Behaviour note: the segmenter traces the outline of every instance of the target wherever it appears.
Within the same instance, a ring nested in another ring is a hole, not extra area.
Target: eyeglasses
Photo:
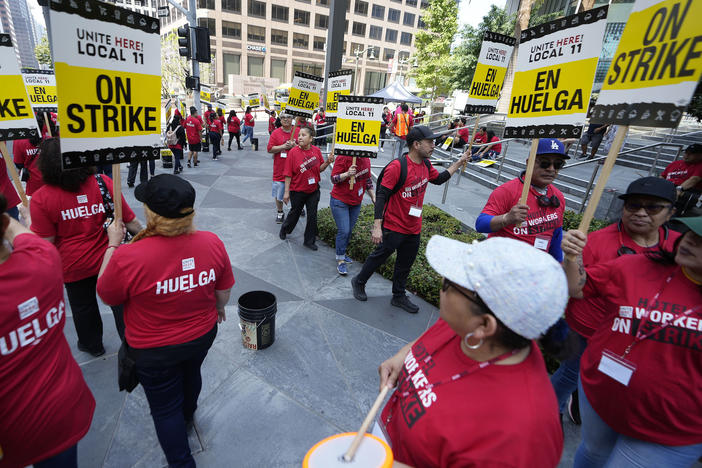
[[[537,197],[537,203],[542,207],[551,207],[558,208],[560,205],[560,201],[556,195],[549,197],[545,195],[540,195],[542,196]]]
[[[655,215],[659,213],[665,208],[669,208],[673,205],[665,204],[649,204],[637,203],[630,201],[624,201],[624,207],[628,212],[633,213],[637,213],[642,207],[648,215]]]
[[[561,159],[540,159],[536,161],[541,169],[548,169],[551,165],[555,170],[559,170],[563,168],[565,164],[565,161]]]
[[[477,294],[476,292],[474,297],[470,295],[465,292],[454,283],[446,278],[443,278],[441,290],[445,293],[449,287],[452,287],[471,302],[479,306],[479,307],[487,309],[487,307]]]

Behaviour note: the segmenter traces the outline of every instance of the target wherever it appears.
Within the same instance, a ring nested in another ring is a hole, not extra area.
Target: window
[[[385,87],[387,74],[384,72],[371,71],[367,71],[364,82],[364,88],[363,92],[365,96],[373,93]]]
[[[214,10],[215,8],[215,4],[214,0],[198,0],[198,8],[204,8]]]
[[[369,29],[369,38],[371,39],[382,40],[382,27],[371,25]]]
[[[281,45],[286,46],[288,45],[288,32],[283,30],[271,29],[271,44]]]
[[[237,13],[241,13],[241,0],[222,0],[222,10],[225,11]]]
[[[264,2],[256,0],[248,0],[248,15],[254,17],[266,18],[266,5]]]
[[[417,5],[417,0],[406,0],[405,3],[406,6],[412,7],[416,7]]]
[[[373,4],[372,7],[371,15],[373,18],[384,19],[385,15],[385,7],[380,5]]]
[[[420,7],[423,8],[428,8],[429,4],[429,0],[421,0]]]
[[[325,49],[326,38],[318,36],[314,36],[313,45],[313,50],[318,51],[324,51]]]
[[[415,14],[405,12],[404,15],[403,20],[403,24],[407,26],[414,26],[415,18]]]
[[[264,77],[264,57],[260,56],[247,56],[247,70],[248,76],[260,77]]]
[[[323,66],[322,64],[315,64],[303,62],[293,62],[293,74],[297,71],[310,74],[317,76],[322,76]]]
[[[295,48],[308,49],[309,47],[309,36],[305,34],[295,33],[293,35],[293,47]]]
[[[235,75],[240,75],[240,64],[241,56],[238,54],[223,53],[223,66],[225,81],[226,82],[228,81],[228,77],[230,74]]]
[[[365,23],[353,22],[352,30],[352,34],[357,36],[361,36],[365,37],[366,28],[366,24]]]
[[[400,43],[403,45],[411,45],[412,41],[412,33],[402,32],[401,35]]]
[[[388,21],[394,22],[395,23],[399,23],[400,19],[400,11],[395,9],[390,8],[388,12]]]
[[[395,54],[395,50],[393,49],[384,48],[384,52],[383,60],[386,61],[387,61],[394,58]]]
[[[270,74],[271,78],[278,78],[281,82],[285,82],[286,68],[286,59],[277,59],[271,58],[270,63]]]
[[[398,60],[402,62],[406,62],[409,59],[410,53],[406,51],[400,51],[398,55]]]
[[[329,7],[329,0],[318,0],[316,1],[317,5],[319,5]]]
[[[207,27],[211,35],[214,37],[216,33],[216,20],[213,18],[198,18],[198,26],[203,27]]]
[[[417,27],[421,29],[426,29],[426,25],[423,20],[423,17],[421,16],[418,17]]]
[[[388,28],[387,30],[386,28],[385,40],[386,42],[390,42],[394,43],[397,42],[397,30],[395,30]]]
[[[380,51],[380,47],[376,46],[369,46],[367,49],[366,53],[366,57],[369,59],[373,60],[378,59],[379,61]]]
[[[241,25],[240,23],[231,22],[227,21],[222,21],[222,36],[227,38],[240,39],[242,38]]]
[[[272,19],[277,21],[288,22],[289,20],[289,8],[278,5],[272,4]]]
[[[310,13],[306,11],[295,9],[294,12],[294,23],[298,25],[304,25],[308,26],[310,23]]]
[[[365,49],[364,48],[363,44],[353,43],[351,45],[350,55],[355,55],[359,52],[363,51]]]
[[[248,41],[265,43],[265,37],[266,31],[264,27],[262,27],[251,25],[247,25],[247,37]]]
[[[390,0],[396,3],[400,3],[401,5],[402,1],[403,0]]]
[[[368,2],[360,0],[355,0],[354,13],[362,15],[367,16],[368,12]]]
[[[328,15],[316,14],[315,17],[315,27],[321,29],[327,29],[328,27],[329,21],[329,17]]]

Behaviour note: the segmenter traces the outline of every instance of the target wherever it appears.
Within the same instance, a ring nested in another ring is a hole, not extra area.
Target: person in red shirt
[[[607,306],[607,312],[594,332],[581,359],[579,390],[582,441],[576,453],[574,466],[691,466],[702,454],[702,403],[698,390],[702,384],[702,348],[700,344],[702,317],[702,217],[678,218],[689,230],[679,240],[672,251],[663,251],[641,255],[624,255],[612,261],[583,268],[582,252],[588,241],[585,235],[576,230],[567,231],[563,240],[563,252],[576,257],[572,262],[567,255],[564,265],[571,297],[580,298],[602,297]]]
[[[623,255],[636,254],[662,250],[671,251],[680,234],[673,230],[668,229],[667,224],[673,213],[673,203],[675,199],[675,187],[671,182],[655,177],[646,177],[636,180],[629,185],[625,194],[619,196],[624,202],[620,221],[588,235],[588,242],[583,252],[583,263],[586,268],[611,261]],[[604,299],[597,297],[589,299],[571,299],[566,312],[566,320],[569,327],[576,335],[580,350],[573,356],[563,360],[551,379],[559,404],[559,411],[562,415],[567,408],[571,420],[576,424],[580,424],[578,405],[577,382],[581,357],[586,345],[586,341],[607,317],[607,305]]]
[[[89,431],[95,407],[95,401],[72,354],[64,334],[66,315],[63,293],[61,259],[55,247],[37,236],[6,214],[7,201],[0,193],[0,313],[0,417],[3,422],[0,426],[0,437],[2,452],[1,464],[8,467],[41,466],[77,467],[77,442]]]
[[[387,128],[392,121],[392,115],[389,110],[389,109],[386,105],[383,109],[381,125],[379,140],[380,142],[380,151],[384,153],[384,145],[387,134]]]
[[[3,166],[0,170],[0,195],[4,196],[7,202],[7,213],[16,220],[19,220],[19,213],[18,206],[22,202],[12,182],[9,177],[7,170]]]
[[[457,148],[460,148],[466,144],[470,141],[470,131],[466,125],[466,118],[462,117],[459,122],[459,127],[457,131],[458,140],[453,146]]]
[[[522,191],[524,172],[518,177],[499,186],[491,194],[485,206],[476,221],[476,230],[483,233],[488,233],[488,237],[502,236],[514,238],[528,243],[539,249],[547,251],[558,261],[562,261],[563,256],[561,248],[563,217],[565,209],[565,197],[552,183],[569,157],[565,154],[562,142],[556,139],[540,139],[538,145],[530,189],[528,193],[527,203],[523,205],[519,203]]]
[[[439,320],[417,339],[408,344],[379,367],[381,389],[397,387],[381,413],[379,424],[392,449],[394,460],[404,466],[427,468],[452,467],[526,467],[555,468],[559,463],[563,445],[563,434],[559,423],[554,393],[550,385],[543,358],[535,341],[562,315],[568,296],[566,280],[560,265],[546,254],[513,239],[495,238],[473,245],[435,235],[428,241],[426,256],[431,267],[444,278],[440,294]]]
[[[16,166],[27,172],[28,176],[26,180],[26,194],[31,197],[44,183],[38,165],[38,146],[42,140],[38,136],[31,139],[14,140],[13,145],[13,159]]]
[[[473,145],[479,145],[488,142],[487,133],[487,127],[481,127],[476,133],[473,140]],[[473,156],[482,149],[478,146],[474,146],[472,149]]]
[[[327,128],[327,121],[324,107],[320,107],[318,111],[314,116],[314,123],[316,135],[315,144],[318,146],[320,146],[326,142],[326,135],[330,133],[331,128]]]
[[[206,146],[202,151],[207,152],[210,144],[209,129],[210,117],[211,113],[216,115],[212,108],[212,104],[207,104],[207,110],[203,114],[204,122],[201,120],[202,125],[205,130],[204,134]]]
[[[41,142],[39,164],[45,184],[34,194],[30,206],[32,231],[55,245],[61,257],[63,268],[63,277],[78,339],[78,349],[96,356],[104,355],[103,336],[103,325],[95,292],[97,277],[103,252],[108,248],[108,238],[103,226],[109,218],[113,217],[112,206],[113,189],[112,180],[103,175],[95,177],[93,168],[82,168],[62,171],[59,139],[53,138]],[[123,218],[131,233],[139,232],[142,226],[122,196]],[[118,332],[122,337],[124,328],[121,307],[112,307]]]
[[[450,178],[469,157],[465,154],[440,174],[428,161],[434,149],[436,136],[428,126],[415,126],[407,135],[409,154],[402,160],[393,160],[383,170],[383,178],[376,191],[375,216],[371,237],[377,247],[367,258],[360,272],[351,281],[354,297],[360,301],[366,301],[365,284],[376,269],[381,266],[392,253],[397,251],[393,279],[391,304],[410,313],[417,313],[419,308],[409,300],[405,293],[406,281],[419,249],[423,201],[428,182],[438,185],[448,182]],[[400,181],[402,164],[406,164],[406,176],[404,181]],[[395,187],[398,182],[402,182],[401,186]]]
[[[209,129],[209,139],[213,147],[213,160],[217,160],[218,155],[221,154],[220,147],[221,140],[222,136],[222,125],[220,121],[214,112],[209,115],[208,131]]]
[[[695,206],[702,195],[702,144],[693,144],[686,149],[682,160],[675,161],[668,165],[661,174],[661,177],[674,183],[678,188],[679,193],[676,205],[678,216],[683,216],[687,215],[689,210],[694,210]]]
[[[311,144],[314,138],[314,130],[308,127],[304,127],[299,131],[298,146],[290,149],[286,158],[284,171],[285,181],[283,201],[286,204],[291,203],[290,211],[280,228],[279,237],[283,240],[293,231],[305,206],[307,210],[307,217],[303,245],[308,248],[315,251],[318,249],[315,242],[317,233],[317,208],[320,198],[319,183],[321,179],[320,175],[334,160],[333,154],[325,161],[319,148]]]
[[[347,264],[353,261],[345,254],[351,235],[359,214],[364,193],[367,191],[371,199],[375,204],[375,194],[371,174],[370,158],[356,158],[356,164],[353,163],[353,157],[347,156],[338,156],[335,160],[331,176],[333,186],[330,196],[330,207],[337,229],[337,233],[335,245],[336,249],[337,270],[340,275],[348,274]],[[355,184],[351,187],[350,180],[353,176]]]
[[[223,146],[224,138],[224,130],[227,126],[227,123],[225,118],[223,114],[223,110],[219,107],[217,110],[217,118],[219,121],[221,126],[220,131],[220,150],[219,155],[221,155],[221,147]]]
[[[270,136],[276,128],[276,115],[275,110],[270,110],[269,113],[268,126],[268,130]]]
[[[135,188],[135,197],[143,203],[148,225],[129,244],[119,245],[125,230],[121,222],[114,222],[109,229],[110,245],[104,254],[98,282],[98,294],[107,304],[124,304],[128,351],[136,363],[136,373],[148,400],[157,435],[169,466],[195,467],[188,443],[187,427],[192,424],[202,383],[200,368],[217,333],[217,325],[226,319],[225,308],[235,281],[229,257],[221,240],[212,232],[198,231],[193,227],[195,191],[190,183],[174,175],[162,174]]]
[[[243,132],[244,138],[243,136],[242,143],[244,143],[247,139],[251,140],[253,139],[255,122],[255,119],[251,111],[251,107],[247,107],[245,111],[244,119]]]
[[[187,165],[190,169],[192,159],[194,166],[198,166],[198,154],[201,150],[201,146],[202,122],[197,114],[197,109],[191,105],[190,110],[191,115],[185,120],[185,127],[189,150]]]
[[[486,139],[486,143],[493,143],[480,148],[479,147],[477,152],[473,155],[472,160],[474,161],[483,159],[494,159],[501,154],[502,147],[500,142],[499,144],[500,138],[491,130],[487,132]]]
[[[174,132],[177,138],[177,143],[169,146],[174,156],[174,174],[180,174],[183,170],[182,164],[183,154],[183,147],[184,149],[187,141],[185,129],[179,112],[174,115],[172,120],[166,130]]]
[[[241,123],[234,110],[231,110],[227,118],[227,129],[229,134],[228,151],[231,151],[232,140],[235,136],[237,141],[238,151],[242,149],[240,141],[240,131]]]
[[[283,204],[283,200],[285,189],[285,179],[284,170],[289,150],[295,146],[294,142],[297,138],[299,134],[299,128],[292,129],[292,115],[283,111],[280,115],[281,127],[275,130],[271,135],[267,146],[267,150],[273,157],[272,195],[275,201],[277,213],[276,220],[277,224],[282,224],[284,219]]]
[[[390,125],[390,130],[394,137],[395,141],[394,154],[393,158],[399,158],[403,153],[408,134],[414,123],[413,118],[408,112],[409,108],[404,102],[400,107],[401,112],[397,112],[393,118]]]

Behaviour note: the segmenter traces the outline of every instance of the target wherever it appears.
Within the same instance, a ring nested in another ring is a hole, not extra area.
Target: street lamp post
[[[370,46],[365,49],[361,50],[357,49],[352,53],[355,57],[355,72],[354,77],[355,81],[354,86],[354,91],[357,96],[358,94],[358,85],[359,81],[358,74],[358,67],[361,56],[365,53],[370,50],[370,55],[369,59],[374,61],[375,57],[374,52],[376,47]]]

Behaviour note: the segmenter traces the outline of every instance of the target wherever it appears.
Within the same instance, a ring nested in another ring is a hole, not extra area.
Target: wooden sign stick
[[[375,401],[352,442],[352,444],[344,455],[343,460],[347,462],[352,461],[362,441],[367,430],[374,418],[390,388],[389,386],[385,386],[380,393]]]
[[[539,138],[533,139],[527,164],[526,175],[525,173],[523,189],[520,200],[520,204],[524,205],[527,201],[528,194],[530,189],[531,182],[535,161],[536,152],[538,147]]]
[[[470,138],[469,145],[467,151],[467,152],[471,152],[471,151],[476,133],[478,128],[480,119],[480,115],[478,115],[473,129],[473,133],[472,134],[473,138]],[[467,164],[467,161],[465,161],[462,166],[460,171],[462,176]],[[457,136],[453,138],[457,138]]]
[[[612,144],[603,165],[602,171],[597,181],[597,183],[591,195],[581,221],[578,228],[579,231],[587,235],[589,228],[591,222],[610,174],[616,161],[617,156],[624,142],[629,126],[625,125],[618,127],[618,128]],[[572,255],[567,255],[568,261],[573,261],[577,258]]]
[[[53,137],[49,121],[48,114],[47,112],[43,112],[45,122],[47,127],[47,131],[49,135],[49,137]]]
[[[4,141],[0,141],[0,151],[2,154],[13,181],[16,189],[21,199],[24,206],[28,206],[29,204],[26,194],[21,184],[20,178],[17,172],[16,168],[12,159],[10,156],[8,149]]]
[[[122,200],[121,181],[120,164],[112,164],[113,180],[113,192],[114,214],[114,219],[117,220],[117,219],[122,220]]]

